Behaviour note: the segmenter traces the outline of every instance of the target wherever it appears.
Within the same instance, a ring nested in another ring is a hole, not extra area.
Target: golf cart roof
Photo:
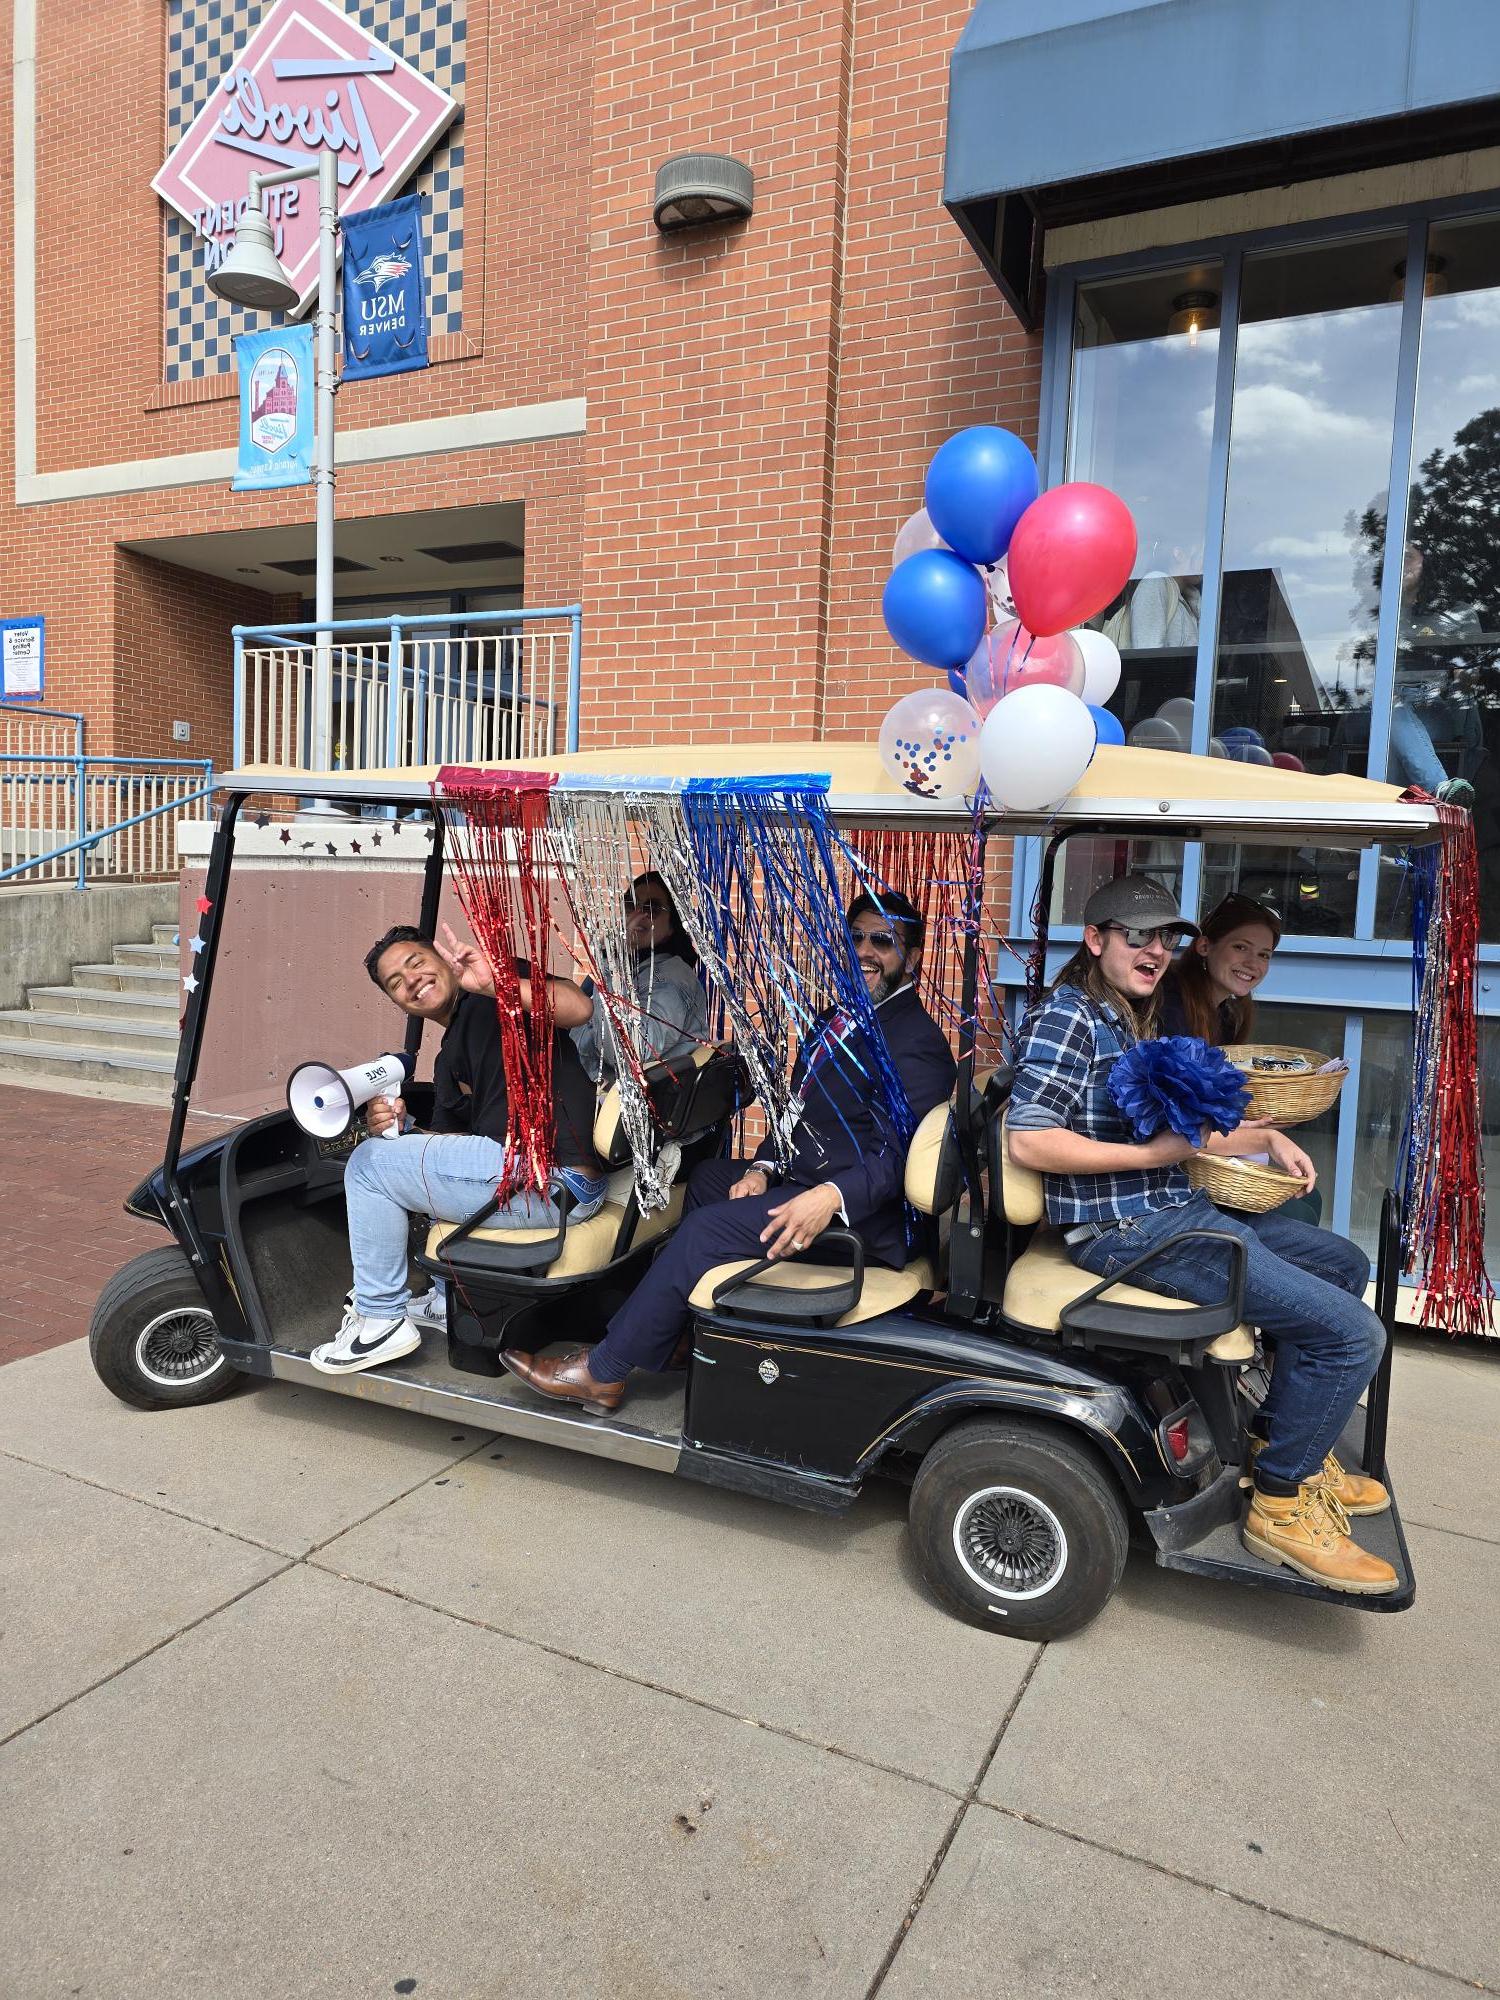
[[[1380,841],[1418,845],[1439,837],[1438,815],[1430,804],[1408,803],[1400,787],[1345,775],[1320,776],[1256,764],[1157,750],[1102,746],[1070,797],[1052,808],[994,813],[993,830],[1018,836],[1100,825],[1111,832],[1243,840],[1263,844],[1299,844],[1321,837],[1333,846],[1356,847]],[[480,769],[554,772],[567,789],[615,793],[683,788],[691,780],[819,777],[828,784],[830,807],[842,825],[952,827],[968,825],[969,811],[964,801],[923,800],[905,791],[888,776],[869,742],[785,742],[635,746],[486,765]],[[435,765],[389,770],[312,772],[262,765],[227,773],[218,781],[225,792],[411,805],[429,803],[441,768]]]

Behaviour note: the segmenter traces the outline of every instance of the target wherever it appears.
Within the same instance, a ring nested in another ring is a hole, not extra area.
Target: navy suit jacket
[[[839,1187],[850,1223],[878,1259],[897,1266],[906,1262],[903,1193],[905,1145],[890,1128],[874,1060],[861,1031],[853,1030],[842,1044],[827,1039],[831,1016],[825,1016],[803,1042],[794,1071],[793,1088],[804,1093],[804,1111],[792,1134],[792,1157],[785,1180],[794,1185],[811,1186],[832,1180]],[[945,1036],[908,983],[878,1007],[876,1016],[916,1120],[952,1095],[957,1067]],[[773,1165],[773,1149],[766,1143],[757,1154],[757,1164]]]

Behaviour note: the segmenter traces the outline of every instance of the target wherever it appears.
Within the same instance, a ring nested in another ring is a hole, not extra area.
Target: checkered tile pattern
[[[233,368],[232,336],[266,324],[264,316],[220,302],[207,288],[201,245],[189,225],[172,211],[164,210],[164,380],[169,383],[226,374]],[[260,0],[169,0],[167,70],[168,152],[175,146],[264,11]],[[424,194],[423,221],[428,255],[429,331],[433,336],[461,331],[464,144],[462,113],[402,191]],[[464,105],[466,0],[348,0],[345,8],[372,34]]]

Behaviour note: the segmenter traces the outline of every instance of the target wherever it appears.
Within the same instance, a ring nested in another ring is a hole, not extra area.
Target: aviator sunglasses
[[[1114,931],[1122,935],[1131,949],[1142,949],[1152,942],[1159,942],[1169,951],[1173,951],[1191,932],[1178,925],[1167,925],[1145,928],[1128,926],[1112,920],[1097,926],[1101,930]]]
[[[888,930],[866,930],[858,925],[851,928],[850,935],[855,945],[868,944],[876,950],[882,952],[905,949],[902,940],[895,936]]]

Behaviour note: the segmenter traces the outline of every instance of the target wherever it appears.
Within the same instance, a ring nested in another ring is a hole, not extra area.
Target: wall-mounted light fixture
[[[695,152],[674,156],[663,163],[656,173],[652,220],[663,234],[712,222],[727,222],[746,218],[753,212],[753,175],[749,166],[732,156]]]

